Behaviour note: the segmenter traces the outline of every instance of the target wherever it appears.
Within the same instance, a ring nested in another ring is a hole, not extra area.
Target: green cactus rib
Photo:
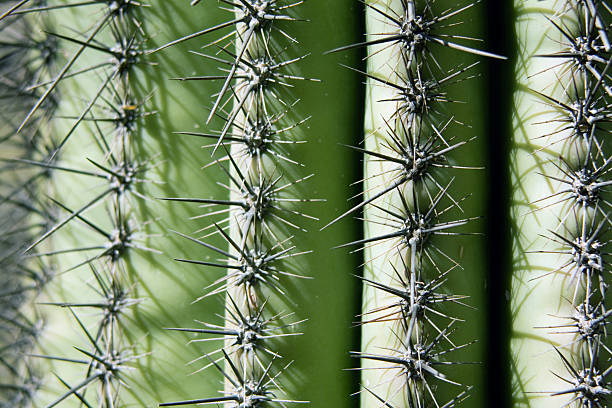
[[[183,236],[215,253],[222,261],[210,262],[199,259],[178,259],[182,261],[220,270],[225,274],[211,283],[198,301],[220,293],[225,296],[226,311],[224,324],[204,322],[202,328],[174,328],[174,330],[205,335],[200,341],[223,340],[223,346],[201,358],[225,377],[224,395],[164,402],[159,406],[170,406],[222,402],[234,406],[273,404],[302,404],[309,395],[299,396],[297,387],[286,380],[299,374],[300,362],[294,366],[278,348],[288,348],[306,319],[296,318],[298,290],[310,291],[307,284],[290,281],[307,277],[311,272],[301,260],[309,251],[302,245],[307,230],[300,224],[318,219],[303,212],[302,203],[322,200],[303,195],[308,187],[302,185],[313,176],[302,172],[303,165],[293,158],[304,134],[299,130],[309,124],[308,118],[300,117],[301,103],[294,99],[292,89],[308,79],[298,73],[307,49],[292,36],[302,2],[280,1],[243,1],[230,8],[226,21],[176,39],[157,49],[162,50],[205,35],[212,36],[203,48],[219,47],[216,52],[196,52],[203,58],[215,61],[220,66],[221,74],[178,77],[182,81],[218,81],[220,90],[214,97],[208,120],[214,117],[221,119],[220,130],[205,132],[180,131],[180,134],[208,139],[210,151],[218,156],[213,163],[221,168],[229,180],[225,197],[209,199],[205,198],[170,197],[166,200],[196,203],[209,210],[202,217],[227,214],[226,219],[200,228],[201,237]],[[222,248],[203,241],[216,234],[226,242]],[[221,30],[230,28],[229,34]],[[315,394],[313,400],[322,398]]]
[[[517,232],[514,244],[513,317],[514,398],[516,406],[552,406],[599,407],[608,406],[610,391],[610,351],[605,329],[610,315],[608,290],[610,222],[609,173],[610,153],[605,141],[609,132],[610,60],[609,26],[604,23],[610,16],[610,7],[605,1],[569,0],[541,4],[534,2],[516,2],[520,17],[516,24],[522,57],[516,69],[519,86],[515,94],[514,127],[513,176],[515,203],[513,211]]]
[[[297,228],[287,215],[300,213],[286,210],[286,203],[297,200],[283,195],[294,183],[285,179],[272,163],[264,165],[268,157],[289,159],[278,147],[291,141],[281,137],[297,125],[280,125],[292,104],[283,101],[278,88],[299,77],[284,72],[287,66],[302,59],[286,60],[273,31],[286,32],[275,25],[279,20],[294,21],[292,4],[279,2],[244,2],[233,7],[229,22],[184,38],[188,40],[233,24],[235,31],[226,45],[215,39],[220,48],[218,55],[199,54],[219,63],[227,75],[181,77],[182,81],[203,80],[223,82],[208,117],[221,116],[224,123],[221,131],[196,135],[212,139],[213,154],[219,149],[227,154],[216,161],[231,180],[228,186],[229,199],[206,199],[168,198],[173,201],[194,202],[212,208],[213,215],[220,212],[230,214],[221,226],[215,222],[201,230],[205,237],[219,233],[230,250],[221,249],[197,239],[190,239],[224,258],[222,262],[209,262],[193,259],[184,259],[180,261],[218,268],[227,275],[215,280],[199,301],[216,294],[227,294],[225,323],[221,326],[206,322],[204,328],[176,330],[221,337],[225,344],[213,353],[203,355],[226,378],[223,396],[165,402],[159,406],[170,406],[225,402],[231,406],[258,405],[266,403],[304,403],[279,394],[282,377],[275,360],[281,358],[274,345],[275,340],[298,334],[294,328],[299,322],[288,321],[291,312],[270,312],[271,296],[278,294],[287,296],[282,278],[299,276],[278,263],[297,255],[289,237],[279,237],[278,221]],[[281,103],[274,107],[272,97]],[[235,52],[230,49],[234,41],[236,45]],[[167,46],[181,43],[175,40]],[[224,360],[225,367],[218,363]]]
[[[54,369],[58,382],[57,394],[46,399],[45,406],[52,407],[73,398],[83,404],[111,407],[121,404],[120,390],[126,382],[125,371],[147,353],[138,354],[123,332],[123,320],[131,314],[129,310],[141,301],[131,293],[128,273],[124,260],[133,249],[150,250],[139,242],[139,228],[134,217],[134,199],[142,198],[138,185],[147,181],[145,174],[151,164],[137,161],[133,146],[137,124],[146,114],[130,87],[130,76],[141,61],[143,37],[136,23],[135,9],[140,5],[129,0],[117,2],[92,4],[51,3],[20,11],[28,15],[46,11],[60,17],[66,4],[77,14],[83,8],[97,12],[92,27],[84,27],[80,35],[66,35],[53,29],[48,34],[68,48],[73,46],[77,49],[62,67],[55,78],[40,78],[30,87],[44,89],[17,129],[17,135],[25,128],[58,87],[71,91],[65,80],[91,75],[99,81],[79,112],[59,108],[52,125],[59,133],[54,151],[40,161],[28,161],[24,164],[53,171],[53,181],[58,187],[51,200],[58,210],[58,220],[27,247],[24,253],[39,258],[55,257],[62,276],[53,279],[53,286],[62,284],[66,276],[85,265],[89,267],[91,275],[77,284],[83,287],[59,299],[51,292],[37,300],[41,306],[69,311],[86,342],[82,344],[72,342],[73,350],[69,355],[63,350],[54,351],[41,342],[40,351],[30,354],[34,358],[53,362],[58,368]],[[66,189],[60,186],[71,179],[74,183],[98,184],[89,197],[78,196],[80,202],[63,195]],[[75,139],[83,145],[94,144],[95,149],[89,149],[78,165],[64,156],[74,149]],[[72,241],[66,246],[66,237],[78,230],[82,225],[96,238]],[[95,208],[103,207],[108,216],[91,217]],[[72,266],[65,261],[79,258]],[[46,330],[53,330],[54,322],[50,322]],[[90,290],[88,298],[78,298]],[[58,315],[60,311],[52,311],[49,315]],[[79,380],[73,373],[81,372]],[[73,366],[63,370],[62,365]],[[96,316],[87,320],[83,316]],[[52,236],[56,243],[48,241]]]
[[[31,1],[3,15],[2,26],[23,35],[3,47],[24,48],[32,74],[22,82],[22,71],[6,69],[7,94],[23,97],[23,106],[11,105],[18,112],[3,130],[3,147],[21,143],[28,147],[34,142],[36,147],[22,154],[3,149],[2,167],[21,177],[2,187],[3,211],[10,204],[25,211],[23,217],[29,238],[19,244],[17,270],[23,274],[6,296],[25,290],[42,291],[35,305],[22,303],[6,316],[14,326],[17,322],[24,330],[11,329],[11,337],[23,343],[29,340],[22,333],[34,317],[44,316],[45,328],[35,326],[36,349],[20,347],[18,357],[25,365],[0,375],[2,402],[12,406],[151,406],[168,393],[202,384],[202,380],[175,381],[168,373],[188,373],[181,363],[195,358],[195,353],[185,351],[160,328],[177,324],[165,308],[176,308],[177,299],[194,297],[194,278],[176,279],[169,260],[159,259],[158,243],[163,251],[176,251],[179,245],[172,237],[149,246],[151,227],[164,231],[155,215],[155,197],[167,195],[170,187],[156,181],[163,172],[164,160],[178,154],[186,166],[195,167],[189,153],[195,148],[179,141],[168,151],[160,134],[169,134],[168,117],[193,121],[197,112],[190,108],[169,106],[159,118],[144,105],[162,106],[152,84],[160,82],[171,63],[191,64],[184,51],[172,60],[172,50],[155,60],[145,54],[149,46],[158,47],[149,37],[160,30],[167,15],[188,25],[193,23],[173,7],[163,12],[165,2],[144,5],[133,0],[84,2],[66,1]],[[178,91],[173,95],[194,107],[194,93]],[[36,27],[31,31],[16,30],[14,22],[22,20]],[[183,212],[167,210],[164,217],[186,217]],[[154,296],[161,292],[169,295],[168,301],[160,303]],[[72,31],[66,31],[63,21],[72,21]],[[170,31],[163,32],[156,40],[175,35]],[[188,178],[193,175],[188,169],[181,175]],[[156,360],[150,360],[151,351],[156,354]],[[2,362],[12,366],[10,358]]]
[[[451,33],[448,28],[467,17],[476,3],[450,6],[444,2],[402,1],[366,1],[368,28],[366,41],[336,48],[332,52],[368,46],[368,71],[361,73],[367,78],[366,127],[365,147],[352,147],[363,153],[365,160],[364,194],[360,203],[328,224],[363,209],[365,221],[365,238],[344,244],[364,251],[364,310],[360,317],[362,328],[362,351],[351,353],[362,360],[362,407],[414,407],[458,405],[468,397],[470,388],[454,378],[448,366],[470,364],[461,360],[459,351],[474,343],[455,333],[460,320],[456,315],[468,296],[454,294],[455,273],[478,277],[479,262],[465,263],[465,269],[455,255],[462,246],[457,240],[458,236],[475,234],[469,224],[476,218],[464,208],[469,194],[457,197],[458,185],[469,178],[464,171],[475,170],[471,145],[474,137],[466,135],[463,122],[448,102],[456,102],[452,88],[473,77],[478,63],[462,59],[463,66],[455,61],[450,69],[445,66],[448,60],[440,50],[455,50],[474,55],[504,59],[500,56],[464,44],[472,37]]]
[[[287,405],[306,403],[307,396],[298,395],[286,386],[285,371],[294,369],[276,350],[275,339],[290,338],[299,334],[301,321],[295,321],[292,311],[300,306],[291,298],[291,287],[300,283],[287,284],[287,279],[306,278],[309,271],[300,270],[299,257],[310,252],[292,238],[296,230],[307,231],[300,227],[305,218],[317,219],[302,213],[303,209],[292,204],[313,201],[311,197],[300,196],[305,190],[296,188],[312,176],[304,176],[290,168],[300,166],[292,158],[291,145],[299,141],[297,124],[305,121],[296,114],[300,105],[288,98],[294,98],[288,90],[298,81],[307,79],[295,73],[303,55],[293,56],[283,49],[288,46],[279,42],[279,35],[289,36],[291,41],[299,41],[291,37],[291,24],[285,27],[275,24],[283,20],[290,22],[298,21],[299,3],[275,1],[269,2],[254,1],[250,5],[257,11],[264,7],[267,18],[260,20],[259,27],[253,29],[253,11],[246,9],[236,9],[237,17],[251,19],[244,27],[237,26],[236,56],[226,82],[230,80],[234,67],[234,105],[221,131],[217,145],[222,141],[230,128],[246,140],[241,143],[232,143],[228,153],[233,166],[230,198],[243,201],[242,208],[237,212],[230,212],[230,249],[237,257],[241,269],[237,275],[234,271],[228,271],[227,306],[226,321],[232,314],[230,306],[235,305],[248,322],[256,322],[247,326],[258,338],[227,339],[225,348],[232,352],[232,364],[239,367],[244,384],[239,387],[226,383],[225,392],[237,394],[252,384],[258,384],[253,393],[260,401],[277,402]],[[264,320],[265,314],[275,319],[277,334],[268,334],[270,324]],[[273,121],[280,115],[286,115],[297,123]],[[212,109],[219,105],[223,92],[223,87]],[[271,133],[283,128],[284,132],[276,133],[276,140],[270,139]],[[266,153],[279,149],[275,156]],[[289,148],[280,150],[284,142]],[[285,163],[279,162],[281,157],[286,157]],[[236,328],[241,329],[246,325],[240,324]]]

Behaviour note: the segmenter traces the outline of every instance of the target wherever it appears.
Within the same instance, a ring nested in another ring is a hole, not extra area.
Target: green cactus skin
[[[518,13],[516,25],[520,55],[515,71],[518,83],[514,98],[514,134],[511,169],[514,199],[512,216],[515,221],[512,297],[512,325],[513,387],[515,406],[527,407],[572,406],[578,407],[607,406],[609,402],[609,354],[604,327],[607,323],[608,252],[606,248],[609,239],[608,200],[608,148],[604,141],[609,132],[606,122],[610,112],[606,101],[610,94],[606,67],[610,58],[608,27],[602,22],[610,17],[606,2],[587,1],[515,2]],[[578,43],[574,53],[570,47],[576,38],[585,45],[582,49]],[[589,58],[580,59],[583,50]]]

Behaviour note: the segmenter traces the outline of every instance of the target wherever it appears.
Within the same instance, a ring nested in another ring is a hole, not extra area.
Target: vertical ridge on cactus
[[[135,362],[149,354],[137,350],[137,344],[128,339],[124,330],[125,322],[141,300],[132,293],[130,277],[125,262],[132,251],[155,251],[142,243],[148,236],[139,230],[145,225],[135,218],[135,201],[144,198],[137,185],[151,182],[144,173],[150,169],[148,164],[139,163],[133,146],[137,124],[145,115],[133,94],[130,79],[139,60],[140,49],[143,40],[136,15],[137,2],[101,4],[96,13],[103,15],[97,21],[95,16],[92,29],[86,28],[74,38],[58,33],[49,34],[69,47],[73,44],[79,48],[63,67],[28,113],[16,132],[18,133],[54,90],[60,86],[67,91],[84,90],[84,108],[73,106],[68,108],[60,102],[59,114],[54,117],[59,142],[56,149],[45,161],[55,160],[58,164],[30,163],[53,170],[56,189],[51,200],[64,215],[26,249],[26,253],[43,244],[50,248],[37,255],[56,258],[60,272],[51,285],[65,285],[66,277],[83,266],[89,266],[91,275],[81,281],[85,288],[64,294],[59,302],[49,291],[47,300],[38,302],[45,309],[60,309],[49,313],[55,315],[68,310],[85,342],[72,342],[73,351],[47,349],[41,341],[41,351],[31,357],[52,362],[60,372],[55,373],[61,390],[44,403],[53,408],[71,397],[88,406],[95,403],[109,408],[123,403],[122,389],[129,382],[126,371],[132,369]],[[99,185],[90,189],[90,196],[77,202],[66,196],[62,183],[87,184],[83,179],[92,177]],[[63,82],[84,75],[90,75],[99,79],[92,92],[84,87],[71,88]],[[80,154],[86,154],[81,165],[73,165],[64,155],[74,149],[74,143],[92,147],[80,148]],[[70,242],[70,234],[79,232],[80,223],[97,238]],[[26,14],[48,10],[54,14],[63,12],[61,5],[25,10]],[[95,62],[96,52],[105,54],[107,61]],[[73,11],[78,13],[82,5],[70,4]],[[64,121],[69,122],[64,133],[60,130]],[[89,291],[88,300],[77,297]],[[53,235],[54,243],[46,242]],[[78,109],[74,115],[69,109]],[[81,27],[88,27],[84,20]],[[104,45],[107,40],[113,45]],[[91,216],[96,213],[96,222]]]
[[[150,38],[144,36],[145,28],[160,22],[150,13],[142,24],[126,28],[142,17],[127,13],[127,4],[99,2],[77,7],[77,3],[60,4],[52,1],[48,6],[23,9],[23,18],[35,24],[39,20],[51,23],[50,28],[63,19],[79,21],[78,27],[88,34],[89,22],[102,18],[108,20],[45,100],[44,106],[61,91],[72,96],[72,100],[61,99],[57,112],[49,120],[53,127],[52,139],[48,155],[20,160],[18,165],[53,173],[52,183],[33,186],[34,194],[43,197],[47,192],[52,198],[41,198],[34,210],[46,218],[51,206],[57,214],[28,245],[32,248],[25,257],[33,268],[35,262],[50,260],[58,272],[48,285],[35,306],[45,317],[46,324],[38,339],[38,348],[25,359],[42,374],[39,391],[30,395],[36,407],[77,404],[108,406],[131,405],[146,406],[157,400],[155,394],[196,384],[196,380],[176,381],[168,377],[168,354],[182,362],[193,358],[177,349],[163,352],[174,344],[160,337],[161,324],[172,325],[164,309],[175,303],[171,298],[163,305],[150,303],[153,293],[161,288],[168,293],[191,297],[196,292],[172,283],[168,262],[150,257],[157,245],[147,243],[153,238],[146,229],[159,222],[151,210],[155,205],[156,190],[165,186],[153,184],[154,175],[164,163],[150,153],[169,157],[159,145],[152,149],[161,132],[169,132],[168,126],[156,126],[147,134],[146,126],[157,120],[145,106],[155,97],[153,87],[146,83],[156,77],[151,65],[139,51]],[[47,29],[63,49],[78,48],[84,44],[77,32],[69,37],[56,28]],[[44,112],[39,108],[17,136],[17,124],[8,138],[21,137],[26,129],[41,124],[33,122]],[[42,75],[28,84],[39,96],[51,82]],[[170,117],[188,119],[196,114],[185,109],[177,116],[175,107],[168,107],[164,112]],[[168,237],[161,247],[165,250],[176,250],[176,241]],[[49,78],[62,68],[50,64]],[[182,213],[170,210],[165,212],[165,217],[174,217]],[[188,373],[181,363],[172,371]],[[150,360],[150,350],[158,355],[155,361]],[[181,152],[177,143],[173,153]],[[35,214],[28,219],[36,220],[39,216]],[[131,67],[139,65],[137,74]],[[105,10],[112,8],[110,18]],[[16,120],[22,121],[28,111]],[[134,368],[147,368],[144,373]]]
[[[466,296],[453,294],[450,277],[458,272],[476,277],[478,272],[464,269],[447,251],[461,252],[457,236],[475,234],[464,227],[478,217],[464,215],[463,203],[469,195],[455,197],[454,181],[463,177],[454,171],[475,170],[479,167],[456,162],[454,158],[473,137],[458,140],[456,127],[464,124],[444,102],[455,102],[446,87],[463,82],[477,63],[469,62],[462,66],[454,62],[451,69],[443,68],[444,61],[434,49],[441,46],[471,54],[502,59],[506,57],[461,44],[472,37],[444,32],[454,19],[459,19],[476,4],[470,3],[447,9],[439,2],[400,1],[368,1],[368,38],[364,41],[333,49],[333,52],[368,46],[367,98],[365,148],[353,147],[365,155],[364,193],[361,202],[327,224],[324,228],[363,208],[365,221],[365,238],[338,246],[357,245],[365,257],[364,313],[361,317],[363,351],[351,353],[362,360],[362,406],[418,407],[427,406],[454,406],[467,397],[467,386],[447,376],[443,367],[470,363],[451,356],[456,352],[472,344],[470,339],[461,344],[451,340],[459,320],[447,305],[461,306]]]
[[[522,184],[522,190],[517,190],[515,212],[523,212],[521,234],[515,239],[514,316],[515,337],[513,341],[516,370],[516,401],[529,406],[572,405],[579,407],[606,406],[609,393],[609,354],[604,326],[607,318],[607,245],[609,237],[608,201],[606,187],[608,183],[607,168],[609,151],[604,142],[607,128],[609,85],[610,46],[607,36],[608,27],[601,24],[610,13],[606,2],[578,1],[553,1],[536,15],[525,1],[517,27],[527,58],[519,68],[521,86],[515,96],[515,144],[524,144],[514,150],[514,182]],[[541,314],[526,316],[523,308],[531,308],[537,301]],[[528,40],[537,30],[547,34],[539,43]],[[525,355],[540,364],[525,364]],[[519,127],[520,123],[534,123],[530,128]],[[527,222],[538,226],[539,232],[527,226]]]
[[[304,403],[301,397],[294,398],[285,378],[289,365],[276,348],[298,334],[295,327],[306,319],[295,321],[293,310],[300,305],[295,300],[293,284],[288,285],[287,279],[303,278],[306,272],[295,256],[310,253],[295,238],[296,233],[308,233],[294,218],[317,221],[295,204],[321,200],[295,195],[307,191],[299,187],[313,175],[297,173],[301,165],[292,159],[294,146],[301,144],[293,133],[308,121],[295,113],[300,106],[289,91],[297,81],[306,80],[294,68],[304,57],[288,50],[299,43],[291,34],[291,23],[299,20],[293,14],[299,3],[276,1],[244,1],[228,9],[237,17],[208,29],[202,29],[165,44],[162,49],[232,26],[233,30],[210,42],[219,48],[216,54],[196,53],[221,65],[222,75],[201,75],[176,78],[182,81],[220,81],[221,89],[215,96],[208,120],[216,116],[224,120],[220,130],[204,132],[179,132],[211,139],[212,154],[220,151],[223,156],[214,161],[229,178],[228,190],[230,199],[217,199],[174,197],[166,200],[195,203],[212,210],[212,215],[227,214],[226,220],[199,229],[200,237],[190,239],[222,256],[218,263],[193,259],[181,261],[228,270],[227,274],[212,282],[196,301],[203,301],[211,295],[222,294],[226,297],[226,321],[223,326],[203,324],[218,331],[182,329],[176,330],[207,334],[226,334],[223,347],[203,356],[225,377],[224,397],[215,397],[164,402],[161,406],[189,405],[223,401],[232,406],[255,405],[267,402]],[[278,320],[277,334],[269,335],[261,320],[265,313]],[[222,249],[202,241],[214,235],[221,235],[229,250]]]

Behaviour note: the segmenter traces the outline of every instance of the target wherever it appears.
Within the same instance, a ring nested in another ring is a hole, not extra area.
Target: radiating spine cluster
[[[220,167],[228,179],[219,182],[227,191],[227,196],[218,198],[167,197],[166,200],[199,204],[204,210],[202,217],[213,219],[220,214],[227,215],[223,221],[213,222],[198,231],[202,236],[194,237],[178,233],[208,251],[220,260],[208,262],[206,254],[178,261],[213,268],[223,274],[209,284],[199,301],[219,294],[225,297],[225,322],[202,322],[201,328],[174,328],[170,329],[195,334],[198,341],[222,341],[224,345],[212,353],[203,355],[204,368],[214,366],[223,376],[226,385],[220,396],[206,396],[159,404],[166,406],[224,403],[232,407],[255,407],[306,402],[287,397],[282,374],[290,364],[284,361],[276,348],[282,338],[297,335],[296,327],[300,322],[293,319],[291,309],[295,307],[287,288],[288,280],[305,278],[292,259],[307,252],[293,242],[293,231],[302,230],[298,219],[313,218],[301,212],[300,203],[315,201],[297,196],[296,188],[311,175],[299,175],[303,165],[291,158],[292,146],[300,142],[296,130],[308,118],[293,118],[297,102],[291,94],[291,89],[298,81],[307,79],[298,75],[295,68],[304,55],[289,56],[296,48],[297,40],[291,36],[291,27],[298,19],[294,14],[301,1],[275,0],[241,0],[234,2],[222,2],[229,15],[227,21],[185,36],[160,47],[158,51],[186,41],[217,34],[196,55],[218,64],[220,73],[176,78],[181,81],[218,81],[220,90],[214,97],[207,123],[222,122],[221,129],[201,132],[179,131],[180,135],[199,137],[210,141],[204,155],[212,153],[216,159],[209,163]],[[229,248],[220,248],[205,241],[220,236]],[[210,7],[208,3],[194,1],[192,7]]]
[[[368,46],[368,72],[363,72],[368,81],[368,98],[365,147],[353,147],[365,155],[364,193],[360,203],[330,223],[363,209],[365,220],[365,238],[341,246],[354,246],[364,251],[366,271],[362,279],[366,286],[364,312],[361,318],[364,351],[351,353],[362,361],[364,397],[361,406],[414,407],[455,406],[467,397],[469,388],[453,380],[444,367],[463,363],[454,359],[451,353],[472,343],[456,344],[452,335],[460,321],[449,309],[450,305],[463,305],[464,296],[455,294],[446,285],[450,273],[463,269],[457,260],[446,252],[447,242],[467,233],[462,227],[475,218],[464,214],[463,203],[468,195],[457,197],[452,193],[454,177],[448,174],[456,169],[474,170],[461,160],[456,165],[462,147],[472,139],[462,140],[453,135],[455,126],[463,124],[453,113],[446,102],[454,102],[448,94],[448,87],[472,77],[476,63],[448,68],[438,52],[452,49],[485,57],[504,58],[463,44],[472,38],[451,34],[448,28],[459,23],[462,15],[477,3],[468,3],[450,8],[433,1],[401,0],[396,2],[366,1],[369,36],[365,42],[344,46],[332,51]],[[455,388],[454,397],[446,397],[438,390],[444,382]]]
[[[25,82],[18,71],[8,72],[2,79],[20,85],[30,98],[27,108],[8,131],[5,143],[25,138],[32,128],[43,135],[35,140],[31,135],[26,141],[36,147],[35,154],[20,156],[3,153],[2,162],[46,177],[45,183],[37,183],[32,191],[22,181],[19,188],[29,193],[27,223],[38,223],[26,248],[20,248],[22,258],[31,260],[22,268],[56,264],[59,274],[52,279],[54,287],[64,287],[68,294],[60,295],[52,290],[36,299],[43,313],[58,316],[50,307],[67,313],[86,343],[72,343],[73,348],[47,352],[45,342],[41,341],[39,352],[27,351],[26,361],[45,360],[53,364],[56,379],[52,381],[50,366],[46,366],[42,399],[49,408],[71,399],[87,406],[114,407],[122,405],[121,389],[129,382],[123,373],[139,358],[135,345],[125,335],[121,320],[140,301],[133,297],[134,280],[125,261],[133,249],[152,251],[144,245],[144,223],[138,219],[136,210],[144,197],[142,191],[151,163],[138,157],[138,127],[146,113],[133,88],[130,76],[143,65],[145,34],[138,19],[142,2],[135,0],[63,1],[13,1],[0,14],[4,25],[21,18],[36,29],[25,28],[20,30],[29,49],[26,55],[26,67],[35,71]],[[73,31],[67,31],[54,20],[70,14],[88,17],[77,22]],[[76,90],[80,96],[70,96],[81,103],[61,105],[59,93],[70,94]],[[53,322],[49,322],[44,338],[54,335]],[[85,274],[84,278],[66,281],[66,277],[78,273]],[[7,199],[14,200],[18,193],[11,192]],[[28,406],[24,401],[12,406]]]
[[[532,90],[548,109],[546,118],[537,122],[547,130],[536,136],[542,146],[534,153],[549,163],[542,175],[551,186],[551,193],[540,197],[533,203],[535,215],[547,212],[555,215],[554,227],[544,234],[546,246],[533,251],[543,256],[547,254],[557,257],[555,265],[535,279],[536,284],[560,278],[562,288],[561,315],[555,316],[559,322],[540,325],[539,330],[546,331],[554,349],[550,351],[561,360],[563,371],[553,370],[553,375],[561,381],[560,389],[535,389],[530,391],[557,397],[554,403],[580,407],[607,407],[612,393],[609,374],[612,370],[609,360],[612,353],[607,343],[606,328],[610,318],[608,289],[609,277],[610,209],[612,205],[609,195],[611,155],[607,140],[610,132],[608,123],[612,117],[609,100],[612,95],[610,84],[611,46],[609,40],[611,8],[605,1],[583,0],[556,1],[551,16],[547,18],[555,44],[556,51],[540,53],[532,58],[544,59],[550,62],[546,68],[534,74],[534,79],[553,72],[552,85],[548,83],[546,88]]]

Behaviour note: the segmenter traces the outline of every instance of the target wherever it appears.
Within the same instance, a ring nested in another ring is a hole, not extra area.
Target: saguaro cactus
[[[515,77],[498,78],[495,103],[514,94],[514,109],[494,117],[513,117],[513,130],[491,125],[483,66],[506,59],[483,32],[486,13],[499,3],[455,0],[336,0],[325,2],[282,0],[0,0],[0,214],[2,283],[0,291],[0,403],[8,407],[95,406],[99,407],[215,405],[240,408],[278,406],[448,407],[505,405],[607,407],[610,348],[606,337],[609,221],[607,135],[610,60],[609,21],[612,8],[603,0],[515,1],[516,37]],[[497,266],[485,249],[506,244],[497,236],[481,237],[487,226],[501,221],[481,216],[505,213],[513,222],[512,238],[513,264]],[[511,176],[513,201],[487,200],[486,181]],[[507,170],[486,156],[503,137],[511,146]],[[490,402],[494,387],[505,380],[503,360],[513,372],[512,393]],[[512,352],[491,365],[492,355],[505,348],[491,340],[512,342]],[[485,322],[511,327],[512,337],[497,338]],[[507,295],[512,321],[494,308]],[[511,286],[503,287],[498,271],[512,272]]]

